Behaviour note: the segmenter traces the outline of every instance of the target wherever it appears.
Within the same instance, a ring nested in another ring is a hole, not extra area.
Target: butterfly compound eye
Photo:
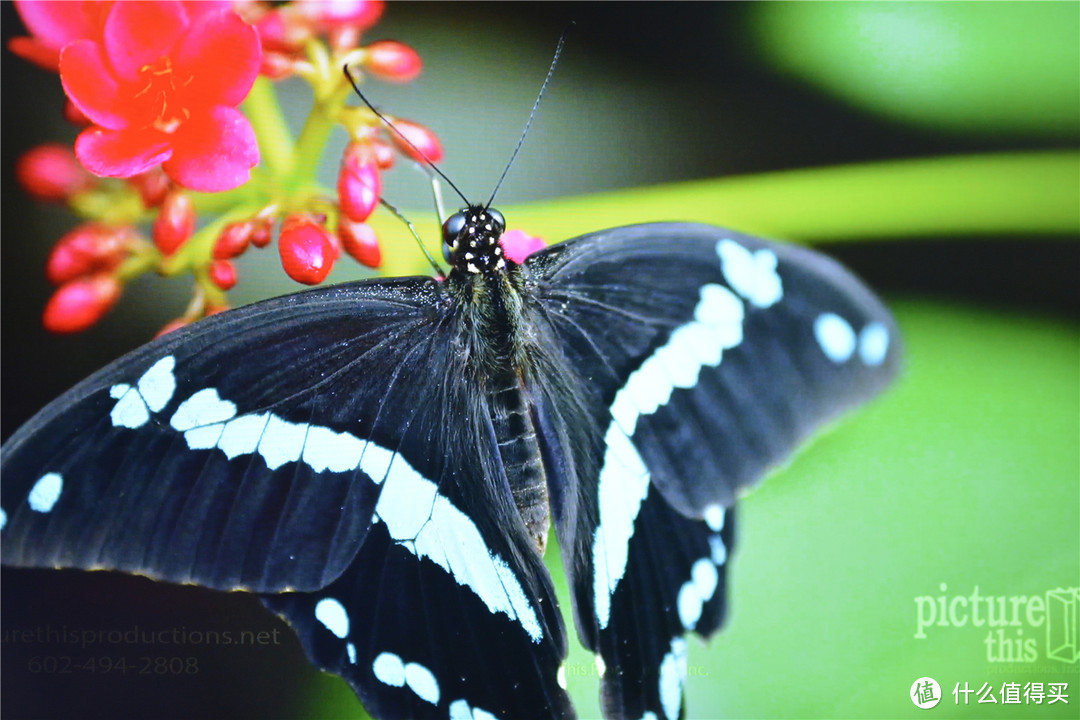
[[[453,262],[452,255],[457,250],[457,243],[458,239],[466,225],[466,211],[462,210],[455,213],[448,218],[444,223],[442,228],[443,242],[443,255],[447,262]]]
[[[498,225],[497,229],[499,235],[506,229],[506,222],[502,213],[495,209],[489,207],[486,211],[487,215]]]

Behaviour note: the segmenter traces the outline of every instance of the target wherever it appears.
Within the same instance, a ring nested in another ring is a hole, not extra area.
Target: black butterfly
[[[695,224],[649,224],[606,230],[554,245],[518,264],[506,259],[498,241],[506,223],[496,210],[472,205],[444,224],[449,277],[381,279],[312,290],[230,311],[168,334],[119,359],[57,399],[16,432],[2,449],[3,563],[14,566],[108,568],[225,590],[246,588],[292,624],[314,664],[345,677],[370,712],[383,718],[573,717],[560,668],[567,652],[567,634],[542,557],[551,515],[571,583],[576,629],[603,669],[603,710],[608,717],[679,718],[686,670],[685,633],[710,636],[724,620],[725,570],[733,543],[733,507],[737,492],[781,461],[818,425],[882,389],[897,370],[901,347],[895,322],[875,296],[839,264],[808,250]]]

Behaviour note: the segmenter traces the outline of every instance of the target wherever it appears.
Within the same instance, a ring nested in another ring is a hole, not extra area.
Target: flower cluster
[[[23,58],[57,73],[67,96],[66,118],[81,129],[73,148],[51,142],[28,151],[16,164],[16,180],[36,199],[64,203],[86,220],[55,244],[45,274],[58,287],[44,310],[44,325],[57,333],[88,329],[114,305],[128,280],[145,273],[194,276],[194,297],[185,314],[165,327],[169,330],[227,307],[225,292],[238,282],[234,260],[252,247],[265,247],[276,240],[284,271],[297,282],[315,284],[324,280],[343,251],[364,265],[376,267],[382,262],[378,239],[367,221],[381,199],[382,175],[401,156],[438,162],[443,156],[439,141],[428,128],[405,119],[390,118],[409,143],[389,131],[371,110],[346,105],[352,88],[340,70],[348,64],[356,81],[368,75],[391,82],[408,82],[422,71],[418,54],[405,44],[384,40],[362,45],[362,37],[383,14],[383,2],[376,0],[296,0],[290,3],[159,0],[155,2],[59,2],[16,0],[16,6],[31,35],[12,39],[8,48]],[[314,101],[301,133],[294,137],[282,119],[274,84],[294,76],[312,86]],[[321,186],[314,175],[335,126],[343,126],[349,136],[335,189]]]

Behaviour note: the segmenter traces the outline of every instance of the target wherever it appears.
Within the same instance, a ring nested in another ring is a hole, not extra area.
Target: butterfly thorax
[[[451,292],[457,295],[465,316],[469,362],[473,365],[474,375],[487,401],[502,463],[517,508],[531,539],[542,554],[545,549],[550,517],[546,474],[543,467],[534,423],[523,380],[526,355],[521,329],[522,309],[522,279],[518,264],[507,261],[498,242],[506,223],[498,211],[477,206],[463,209],[449,218],[444,225],[444,254],[454,267],[447,282]]]

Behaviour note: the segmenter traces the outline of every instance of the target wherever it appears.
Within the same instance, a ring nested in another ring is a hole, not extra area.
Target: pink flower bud
[[[274,51],[268,51],[263,54],[260,70],[260,74],[272,80],[280,80],[289,77],[295,72],[296,62],[293,56]]]
[[[374,268],[380,267],[381,262],[381,251],[375,231],[370,225],[360,222],[355,222],[346,217],[340,217],[338,227],[338,236],[345,251],[352,257],[363,265]]]
[[[337,184],[341,209],[346,216],[357,222],[363,222],[369,217],[377,205],[381,191],[381,179],[377,162],[367,143],[353,142],[346,148],[340,169]]]
[[[158,215],[153,224],[152,235],[154,243],[163,254],[167,256],[173,254],[194,232],[196,217],[193,203],[189,195],[183,192],[174,192],[167,195],[159,210]]]
[[[239,256],[247,249],[255,230],[255,224],[251,221],[229,223],[225,226],[215,243],[212,254],[213,258],[217,260],[225,260]]]
[[[380,0],[297,0],[292,7],[322,29],[330,29],[340,25],[355,26],[362,30],[373,26],[381,15],[384,3]]]
[[[258,217],[252,220],[254,227],[251,237],[251,244],[259,249],[265,247],[271,243],[274,223],[274,217]]]
[[[507,259],[520,264],[530,255],[546,247],[546,243],[542,238],[531,236],[523,231],[514,229],[504,232],[499,241]]]
[[[254,24],[259,36],[264,52],[275,52],[290,55],[300,52],[303,48],[305,42],[315,34],[311,21],[301,13],[297,12],[295,6],[283,5],[262,14]]]
[[[335,255],[333,244],[328,231],[309,216],[305,215],[294,215],[286,218],[279,236],[278,245],[283,267],[287,275],[298,282],[311,285],[317,284],[326,278],[333,266]]]
[[[146,208],[158,207],[165,199],[172,187],[171,181],[161,168],[157,167],[126,179],[129,185],[139,193]]]
[[[70,333],[82,331],[90,327],[103,317],[120,296],[121,286],[114,276],[103,273],[91,276],[79,278],[66,283],[59,288],[48,301],[43,313],[43,325],[47,330],[57,333]]]
[[[58,143],[46,143],[30,150],[21,156],[15,164],[15,177],[19,184],[32,196],[40,200],[51,201],[66,201],[72,196],[93,186],[95,180],[76,159],[72,148]]]
[[[127,254],[132,233],[129,227],[118,228],[96,223],[84,223],[64,235],[53,248],[46,263],[46,277],[52,284],[59,285],[83,275],[115,269]]]
[[[444,156],[441,144],[433,132],[421,124],[402,119],[395,119],[393,123],[398,132],[388,131],[390,138],[401,152],[420,162],[424,162],[424,157],[432,163],[436,163],[442,160]],[[409,143],[404,142],[401,136],[407,138]]]
[[[219,288],[226,291],[234,287],[237,281],[237,273],[234,265],[228,260],[215,260],[210,264],[208,272],[210,280]]]
[[[375,157],[379,169],[384,170],[391,168],[395,161],[395,154],[392,146],[384,140],[375,136],[366,142],[368,142]]]
[[[411,48],[399,42],[386,40],[376,42],[366,47],[364,56],[363,65],[365,69],[374,75],[384,80],[394,82],[407,82],[416,78],[422,70],[422,62],[420,56]]]

